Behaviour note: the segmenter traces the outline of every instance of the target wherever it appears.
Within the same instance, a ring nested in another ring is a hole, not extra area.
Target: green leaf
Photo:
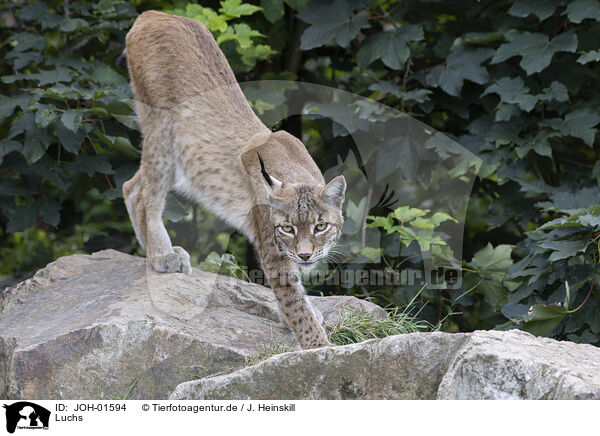
[[[509,42],[502,45],[497,49],[491,61],[491,64],[496,64],[514,56],[521,56],[522,58],[519,64],[526,72],[529,75],[543,70],[550,65],[553,55],[558,52],[573,52],[576,50],[578,41],[574,31],[571,30],[556,36],[550,41],[547,35],[541,33],[521,32],[508,31],[505,35]]]
[[[233,27],[227,27],[227,28],[222,34],[217,37],[216,41],[218,45],[220,45],[225,42],[231,40],[236,40],[237,38]]]
[[[204,14],[193,18],[198,19],[204,23],[208,27],[211,32],[224,32],[228,27],[227,20],[227,16],[218,14],[210,8],[202,8],[198,5],[188,5],[188,8],[192,6],[198,6]]]
[[[46,16],[49,12],[48,7],[42,2],[34,2],[25,5],[19,9],[16,13],[17,17],[18,17],[25,21],[31,21],[40,20]]]
[[[31,74],[26,77],[38,81],[40,86],[45,85],[52,83],[66,82],[70,82],[72,79],[69,68],[58,66],[52,70],[40,70],[40,72],[35,74]]]
[[[495,121],[508,121],[512,118],[517,116],[521,114],[521,112],[518,106],[512,104],[508,104],[500,102],[496,108],[495,117]]]
[[[238,18],[245,15],[251,15],[258,11],[259,11],[263,8],[246,3],[242,3],[242,0],[221,0],[221,7],[218,11],[231,18]]]
[[[429,219],[433,224],[435,229],[436,228],[443,222],[448,221],[452,221],[456,223],[459,221],[455,218],[446,213],[442,212],[435,212]]]
[[[600,205],[600,188],[596,187],[589,187],[580,189],[574,192],[568,191],[559,191],[551,194],[551,202],[538,203],[537,206],[544,208],[544,210],[551,210],[571,214],[577,214],[588,210],[588,208],[594,205]]]
[[[38,129],[36,120],[33,112],[27,112],[18,119],[12,124],[8,134],[8,139],[11,139],[24,132],[25,136],[24,139],[23,154],[27,162],[31,165],[40,159],[43,155],[48,146],[48,138],[46,132],[42,129]]]
[[[140,151],[133,146],[128,138],[124,137],[120,137],[105,135],[98,130],[99,129],[94,129],[93,132],[103,143],[107,145],[112,149],[118,151],[127,155],[131,157],[137,158],[141,154]]]
[[[418,217],[422,217],[426,215],[430,210],[425,210],[414,208],[407,206],[400,206],[392,212],[392,216],[400,222],[405,223],[414,219]]]
[[[37,129],[26,132],[24,146],[23,150],[23,154],[26,160],[30,165],[38,161],[44,154],[49,144],[46,139],[46,135],[42,133],[42,131]]]
[[[37,220],[38,210],[38,205],[34,203],[30,203],[26,206],[17,208],[14,213],[10,218],[6,228],[6,233],[14,233],[23,231],[35,225]]]
[[[114,171],[109,161],[109,155],[105,154],[94,156],[83,154],[78,154],[76,160],[71,164],[71,168],[80,172],[85,172],[91,177],[94,173],[109,174],[113,174]]]
[[[58,114],[55,107],[50,105],[41,105],[39,104],[35,106],[37,108],[36,115],[36,122],[39,128],[46,128],[52,122],[57,118]]]
[[[21,52],[32,49],[41,50],[46,47],[46,40],[43,36],[28,32],[20,32],[12,35],[9,39],[17,44],[16,45],[13,51]]]
[[[185,10],[181,9],[166,9],[165,12],[198,20],[205,24],[211,32],[224,32],[228,27],[227,21],[229,17],[225,15],[220,15],[212,9],[207,7],[202,7],[201,5],[192,3],[187,3]]]
[[[107,111],[113,116],[118,115],[130,115],[135,112],[134,106],[135,102],[132,100],[126,100],[112,99],[106,107]]]
[[[562,319],[570,312],[559,303],[546,305],[538,304],[532,306],[528,312],[529,318],[519,328],[535,335],[546,335],[551,333]]]
[[[582,139],[589,147],[593,147],[596,131],[595,127],[600,121],[600,117],[597,112],[592,112],[588,109],[578,109],[565,115],[564,119],[556,118],[548,119],[541,122],[540,125],[549,127],[561,133],[566,136],[572,136]]]
[[[388,234],[392,234],[394,225],[391,214],[387,216],[367,216],[370,221],[367,225],[367,227],[372,228],[378,228],[376,227],[382,228],[386,230]]]
[[[21,107],[21,109],[25,109],[28,107],[31,100],[31,96],[25,93],[14,95],[9,97],[4,95],[0,96],[0,123],[5,119],[13,114],[14,110],[18,107]]]
[[[501,102],[505,103],[518,105],[520,109],[526,112],[530,112],[536,104],[537,99],[529,93],[529,88],[525,86],[522,78],[518,77],[515,78],[503,77],[495,83],[487,88],[482,95],[486,95],[492,93],[499,94]]]
[[[17,71],[33,63],[37,65],[41,63],[43,59],[43,57],[41,53],[33,51],[29,51],[21,53],[19,52],[13,52],[9,53],[6,57],[7,61],[12,59],[13,70]]]
[[[409,246],[411,242],[417,240],[417,239],[422,240],[421,236],[423,235],[423,232],[419,233],[419,238],[417,238],[417,234],[414,231],[407,227],[401,226],[394,226],[390,229],[392,233],[397,232],[400,236],[400,238],[405,245],[405,246]]]
[[[581,240],[576,240],[570,241],[545,241],[539,244],[541,248],[552,250],[553,252],[549,258],[549,261],[553,262],[559,260],[573,257],[578,253],[585,251],[587,245],[587,241]]]
[[[115,11],[115,3],[118,3],[118,1],[112,0],[101,0],[97,2],[95,2],[94,7],[95,10],[102,14],[109,14]]]
[[[55,227],[59,225],[60,219],[60,204],[53,199],[48,197],[44,197],[41,201],[40,208],[40,213],[43,220],[48,224]]]
[[[357,61],[360,67],[364,69],[376,59],[381,59],[386,66],[395,70],[402,69],[410,54],[408,42],[422,40],[424,36],[421,26],[411,25],[404,25],[398,29],[393,29],[389,31],[380,32],[367,38],[362,44],[360,49],[357,54]]]
[[[577,60],[577,62],[581,64],[586,64],[592,62],[596,62],[600,61],[600,50],[590,50],[592,51],[584,52]]]
[[[428,220],[429,219],[421,218],[416,218],[416,219],[410,222],[410,225],[417,228],[424,229],[434,229],[435,225]]]
[[[551,16],[556,8],[557,4],[554,0],[516,0],[508,11],[511,15],[524,18],[531,14],[535,15],[542,21]]]
[[[370,247],[363,247],[359,253],[367,258],[374,260],[378,260],[381,256],[382,251],[380,248],[378,249]]]
[[[473,256],[472,263],[476,266],[478,270],[490,272],[496,274],[496,278],[500,279],[505,275],[506,271],[512,264],[511,254],[513,247],[513,245],[503,244],[493,247],[491,243],[488,243],[484,248],[480,250]]]
[[[64,126],[76,134],[81,125],[82,121],[83,114],[83,110],[77,109],[71,109],[65,111],[61,117],[61,121]]]
[[[68,33],[84,29],[89,29],[89,26],[88,22],[80,18],[74,18],[66,17],[59,29],[60,31]]]
[[[376,176],[378,181],[383,180],[399,169],[402,173],[402,176],[410,180],[414,180],[420,163],[425,153],[425,150],[422,143],[417,135],[412,135],[406,131],[406,135],[389,138],[378,148],[376,162],[377,168],[377,172]]]
[[[477,271],[477,274],[480,278],[478,290],[483,293],[484,297],[489,304],[496,308],[506,297],[508,292],[503,283],[505,279],[508,269],[512,266],[513,262],[511,256],[513,246],[504,244],[494,247],[489,242],[488,245],[476,253],[473,257],[471,263]]]
[[[480,84],[486,83],[489,79],[488,73],[485,67],[481,66],[481,63],[490,58],[493,54],[493,50],[487,49],[469,49],[462,46],[454,48],[446,60],[445,65],[438,66],[432,69],[426,76],[426,80],[429,85],[435,87],[439,87],[452,96],[459,96],[463,85],[464,81],[467,80]]]
[[[109,117],[109,115],[110,115],[105,107],[97,106],[92,106],[88,111],[93,114],[102,117]]]
[[[550,86],[551,87],[544,88],[542,94],[538,95],[537,98],[543,101],[552,101],[565,102],[569,100],[568,90],[566,86],[561,83],[557,81],[553,81]]]
[[[540,230],[565,229],[579,227],[590,227],[596,231],[600,226],[600,213],[591,211],[590,212],[582,211],[580,212],[568,217],[557,218],[546,223],[537,229]]]
[[[251,38],[264,36],[259,32],[251,28],[247,24],[243,23],[241,24],[234,24],[234,28],[237,41],[242,49],[247,49],[253,44]]]
[[[111,85],[128,84],[125,78],[113,69],[106,65],[101,65],[93,69],[91,76],[91,79],[96,82],[102,85]]]
[[[82,131],[75,132],[65,127],[61,122],[57,122],[59,123],[55,123],[56,133],[59,140],[63,147],[69,152],[74,153],[78,153],[79,150],[83,141],[84,135]]]
[[[131,129],[135,130],[139,130],[138,120],[137,116],[133,115],[114,115],[113,113],[113,117],[119,122],[125,126]]]
[[[425,218],[423,217],[419,217],[410,222],[411,226],[423,229],[436,229],[442,222],[449,221],[459,222],[449,215],[443,212],[437,212],[430,217]]]
[[[596,0],[575,0],[577,1],[570,2],[565,10],[564,14],[566,14],[571,22],[579,23],[585,19],[592,19],[600,22],[600,3]]]
[[[355,38],[359,31],[363,28],[370,27],[364,16],[360,15],[353,15],[354,6],[349,2],[342,0],[336,0],[330,3],[327,2],[312,4],[310,9],[302,11],[297,17],[311,25],[304,32],[301,38],[300,50],[307,50],[324,45],[325,43],[335,40],[341,47],[347,47],[351,40]]]
[[[533,136],[528,137],[523,141],[523,145],[519,145],[515,150],[519,158],[524,158],[531,150],[541,156],[552,157],[552,147],[550,146],[549,139],[561,135],[557,132],[549,130],[540,130]]]
[[[264,15],[269,22],[274,23],[281,19],[284,15],[284,0],[261,0],[260,4],[262,8]]]

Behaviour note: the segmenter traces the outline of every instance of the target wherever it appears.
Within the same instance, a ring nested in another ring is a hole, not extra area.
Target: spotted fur
[[[299,266],[308,267],[326,256],[338,237],[343,221],[341,210],[346,184],[341,175],[326,185],[321,173],[301,142],[286,132],[272,133],[255,115],[248,104],[224,56],[207,28],[198,21],[149,10],[139,16],[126,38],[127,61],[143,139],[142,156],[139,171],[122,186],[125,202],[137,237],[154,269],[160,272],[192,272],[189,256],[182,247],[173,247],[162,220],[167,191],[174,190],[200,203],[247,236],[256,248],[263,268],[284,315],[302,347],[309,348],[330,345],[316,310],[309,304],[300,280]],[[283,231],[294,228],[293,233]]]

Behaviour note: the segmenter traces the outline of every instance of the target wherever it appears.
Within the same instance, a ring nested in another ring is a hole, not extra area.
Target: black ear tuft
[[[268,185],[272,187],[273,186],[273,182],[271,178],[265,169],[264,163],[260,155],[260,154],[257,153],[258,158],[260,163],[261,168],[261,172],[265,180],[268,184]]]

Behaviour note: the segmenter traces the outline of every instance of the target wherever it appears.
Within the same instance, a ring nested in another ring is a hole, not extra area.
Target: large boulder
[[[527,333],[515,330],[510,332],[482,331],[467,334],[419,333],[400,335],[339,347],[300,351],[278,355],[256,365],[225,375],[182,383],[173,392],[170,399],[451,399],[600,399],[600,348],[535,337]]]
[[[351,345],[285,353],[244,369],[247,361],[273,342],[294,343],[293,334],[282,321],[273,293],[264,287],[194,269],[192,277],[181,274],[158,274],[148,268],[144,259],[109,250],[89,255],[74,255],[59,259],[20,284],[0,293],[0,397],[10,399],[116,399],[125,397],[136,399],[409,399],[524,399],[543,398],[566,399],[600,399],[600,348],[542,338],[515,330],[450,334],[437,332],[400,335]],[[350,297],[310,297],[329,325],[337,322],[344,311],[368,311],[377,316],[386,316],[381,307]]]
[[[14,399],[122,399],[133,385],[128,399],[164,399],[182,382],[230,371],[243,366],[247,358],[259,352],[271,342],[295,343],[292,333],[281,319],[277,303],[271,290],[261,286],[197,270],[190,277],[183,274],[157,274],[148,267],[144,259],[109,250],[89,255],[72,255],[53,262],[29,279],[0,293],[0,397]],[[383,317],[386,313],[376,305],[350,297],[310,297],[323,314],[326,322],[334,323],[345,310],[368,311]]]

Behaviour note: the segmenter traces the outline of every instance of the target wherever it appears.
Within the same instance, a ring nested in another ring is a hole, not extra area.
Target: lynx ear
[[[272,176],[268,174],[265,168],[264,163],[259,153],[257,153],[261,168],[261,173],[263,177],[269,196],[273,199],[279,195],[283,187],[283,183]]]
[[[322,201],[332,206],[340,208],[344,200],[345,193],[346,187],[346,182],[344,176],[340,175],[331,180],[323,189],[320,194]]]

